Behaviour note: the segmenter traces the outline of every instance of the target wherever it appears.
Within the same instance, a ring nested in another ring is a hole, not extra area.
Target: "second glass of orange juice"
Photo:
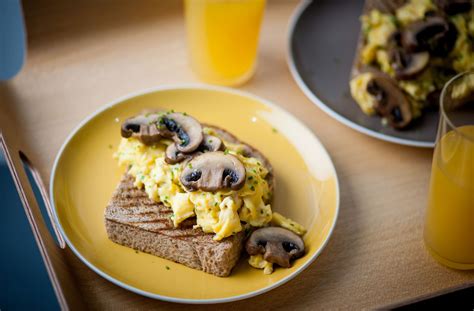
[[[253,74],[255,69],[259,32],[265,6],[265,0],[184,0],[189,53],[192,69],[204,82],[223,85],[237,85],[246,82]]]
[[[474,72],[462,74],[454,78],[445,86],[441,95],[440,118],[437,143],[434,152],[429,199],[424,233],[426,246],[435,259],[447,266],[458,269],[474,269]]]

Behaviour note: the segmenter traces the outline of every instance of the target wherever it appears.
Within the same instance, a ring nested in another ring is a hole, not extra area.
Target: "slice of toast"
[[[126,173],[123,177],[115,191],[105,211],[105,221],[106,229],[109,239],[116,243],[170,260],[221,277],[228,276],[240,257],[245,235],[243,231],[220,241],[213,240],[214,234],[204,233],[201,228],[192,229],[196,222],[195,218],[187,219],[180,224],[178,228],[174,227],[171,219],[172,209],[150,199],[143,189],[139,189],[134,186],[134,177]],[[271,190],[274,183],[272,168],[267,159],[255,148],[247,146],[247,156],[252,156],[260,159],[269,171],[267,178]],[[212,127],[220,137],[232,143],[242,143],[234,136],[220,128]]]

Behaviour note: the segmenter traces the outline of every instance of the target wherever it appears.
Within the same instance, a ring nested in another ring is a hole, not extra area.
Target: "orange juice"
[[[244,82],[252,76],[255,68],[259,31],[265,5],[265,0],[185,0],[185,13],[191,66],[196,74],[206,82],[224,85],[236,85]]]
[[[425,229],[425,241],[429,250],[436,259],[447,266],[459,269],[474,269],[474,141],[471,140],[474,135],[474,126],[470,125],[457,128],[458,133],[451,131],[444,135],[438,142],[434,155],[432,170],[430,190]]]

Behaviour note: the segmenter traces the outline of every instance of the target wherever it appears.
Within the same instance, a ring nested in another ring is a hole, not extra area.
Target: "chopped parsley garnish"
[[[169,266],[165,266],[166,270],[170,270],[170,267]]]
[[[255,187],[253,185],[249,188],[253,191],[255,190]]]
[[[248,180],[252,180],[253,178],[253,176],[249,176],[248,179]]]
[[[278,130],[276,128],[272,128],[273,133],[278,133]]]
[[[188,166],[191,170],[193,167],[191,163],[189,163]]]
[[[137,250],[135,250],[135,253],[138,254],[140,252]]]

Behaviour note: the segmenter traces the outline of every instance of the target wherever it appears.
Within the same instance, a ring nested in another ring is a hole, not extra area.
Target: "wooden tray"
[[[197,82],[187,64],[183,15],[180,1],[83,1],[79,7],[71,1],[49,0],[24,0],[24,7],[29,46],[27,63],[22,72],[12,80],[0,85],[0,125],[2,145],[7,146],[9,164],[16,170],[14,175],[38,242],[63,309],[136,309],[151,308],[179,310],[190,306],[155,301],[126,291],[101,278],[86,267],[66,248],[58,248],[47,231],[23,169],[19,151],[23,152],[36,167],[36,175],[48,180],[55,155],[68,134],[82,119],[109,101],[137,90],[175,82]],[[228,309],[273,309],[279,308],[303,309],[344,308],[348,309],[377,308],[411,301],[474,284],[474,271],[454,271],[438,265],[425,251],[422,236],[424,215],[430,171],[432,151],[394,145],[367,137],[337,123],[313,105],[300,91],[292,79],[285,61],[287,23],[298,2],[289,1],[269,1],[261,35],[259,64],[254,78],[241,88],[276,102],[299,118],[320,137],[335,162],[341,182],[341,209],[338,223],[329,244],[318,259],[297,278],[282,286],[258,297],[225,305]],[[195,307],[202,310],[222,309],[221,305]]]

